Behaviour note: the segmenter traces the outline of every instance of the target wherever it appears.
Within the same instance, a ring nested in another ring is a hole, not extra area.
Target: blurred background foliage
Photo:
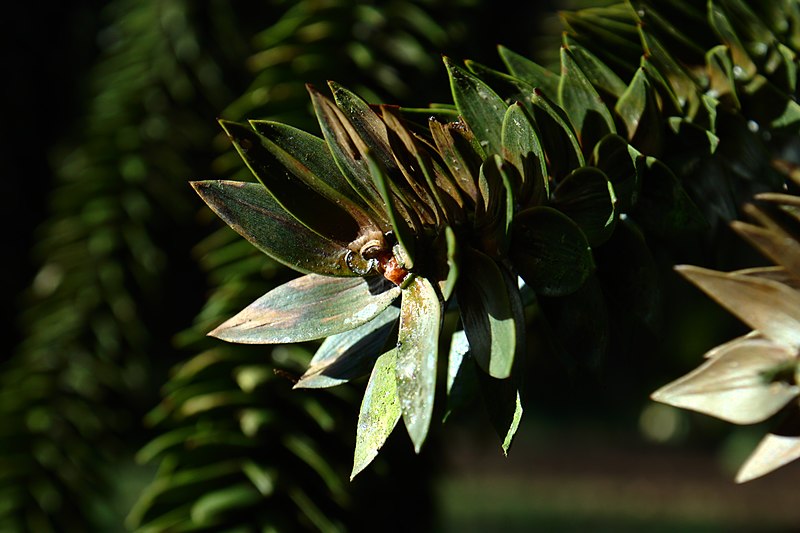
[[[419,458],[402,439],[392,438],[376,464],[351,485],[348,481],[359,393],[351,389],[291,392],[291,377],[300,374],[310,356],[310,346],[252,347],[226,345],[206,339],[203,333],[293,273],[264,258],[204,210],[186,182],[191,179],[234,176],[249,179],[214,119],[270,118],[316,131],[304,84],[337,80],[372,101],[420,106],[451,99],[440,53],[500,68],[494,45],[499,43],[546,64],[557,64],[562,25],[554,11],[609,3],[580,1],[519,4],[505,0],[286,1],[82,0],[73,3],[19,4],[3,51],[14,82],[5,84],[7,125],[0,155],[8,193],[2,215],[7,237],[0,279],[8,303],[4,309],[0,407],[0,529],[6,531],[117,531],[126,527],[145,531],[368,530],[374,523],[424,530],[436,523],[434,479],[460,436],[429,442]],[[629,346],[599,370],[538,357],[530,403],[535,406],[513,454],[530,459],[538,445],[525,433],[547,440],[578,426],[606,436],[622,434],[739,453],[727,427],[696,416],[651,408],[646,399],[651,390],[694,366],[699,354],[743,328],[672,275],[669,268],[675,259],[728,269],[763,262],[722,228],[712,249],[700,239],[652,247],[664,287],[665,326],[656,344],[652,331],[635,332]],[[482,500],[465,484],[442,499],[444,512],[456,516],[459,502]],[[480,421],[455,418],[469,441]],[[453,461],[475,467],[470,453]]]

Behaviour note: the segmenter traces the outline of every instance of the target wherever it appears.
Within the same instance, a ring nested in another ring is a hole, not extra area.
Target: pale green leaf
[[[396,363],[396,348],[378,357],[373,369],[363,397],[358,420],[353,468],[350,476],[351,480],[372,462],[401,417],[401,405],[395,373]]]

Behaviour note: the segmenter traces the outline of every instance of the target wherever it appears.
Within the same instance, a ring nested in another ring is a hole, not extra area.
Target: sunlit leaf
[[[443,310],[435,289],[427,279],[416,275],[403,290],[401,305],[400,324],[398,333],[396,371],[397,383],[401,404],[403,419],[416,451],[418,454],[427,435],[433,412],[439,334]]]
[[[498,154],[502,153],[502,144],[501,135],[503,119],[508,105],[487,84],[472,74],[445,58],[445,64],[448,70],[453,98],[460,114],[469,125],[480,144],[488,153]]]
[[[608,108],[587,77],[578,65],[569,48],[561,46],[561,77],[558,92],[558,100],[567,114],[574,129],[578,134],[585,155],[590,153],[595,145],[601,138],[610,133],[616,133],[614,121]]]
[[[676,266],[677,271],[742,320],[750,327],[760,332],[769,339],[782,346],[800,348],[800,293],[783,284],[777,282],[736,273],[725,273],[687,265]]]
[[[382,351],[394,328],[399,316],[399,307],[389,306],[372,320],[354,329],[330,336],[320,345],[303,376],[299,379],[293,388],[319,388],[335,386],[344,383],[367,373],[375,360]]]
[[[191,184],[201,197],[226,223],[260,250],[281,263],[301,272],[335,276],[355,276],[344,261],[348,251],[345,245],[324,237],[312,231],[298,221],[281,206],[261,184],[229,181],[199,181]]]
[[[746,239],[766,256],[796,275],[800,276],[800,242],[794,239],[779,225],[762,216],[760,221],[769,225],[761,227],[738,221],[731,222],[731,227]],[[752,214],[758,209],[750,205],[747,211]]]
[[[568,294],[578,289],[594,269],[594,263],[590,246],[579,226],[565,215],[552,208],[540,206],[521,211],[515,218],[510,253],[514,266],[526,283],[538,293],[550,296],[556,296]]]
[[[329,99],[309,85],[308,90],[324,137],[331,153],[340,171],[363,201],[370,209],[370,216],[377,222],[381,224],[384,231],[388,230],[390,225],[382,197],[375,187],[365,160],[363,156],[368,148],[343,112]]]
[[[478,384],[473,360],[469,353],[470,346],[464,331],[458,330],[452,334],[448,360],[446,388],[447,392],[447,407],[443,418],[443,422],[447,420],[450,415],[462,409],[471,401]]]
[[[429,123],[430,131],[437,148],[463,196],[470,199],[474,206],[478,201],[478,186],[475,179],[482,160],[479,154],[483,151],[468,126],[462,122],[452,122],[444,124],[432,119]]]
[[[564,34],[564,43],[568,49],[572,58],[594,88],[607,94],[617,99],[624,91],[626,87],[626,83],[607,65],[585,47],[580,45],[569,36],[569,34]]]
[[[800,393],[800,388],[788,382],[782,376],[788,368],[793,379],[795,356],[792,350],[765,339],[753,338],[729,345],[726,351],[717,353],[715,357],[707,360],[694,371],[653,393],[652,398],[657,401],[707,414],[738,424],[750,424],[762,421],[776,413]]]
[[[502,272],[494,260],[477,250],[469,249],[463,251],[462,270],[462,279],[458,289],[458,298],[462,321],[469,342],[471,355],[483,371],[496,378],[506,378],[510,375],[516,349],[516,329],[514,316]]]
[[[394,349],[378,357],[373,369],[362,400],[357,427],[353,469],[350,476],[351,480],[372,462],[401,417],[401,406],[395,372],[396,364],[396,350]]]
[[[375,318],[400,295],[400,287],[392,286],[382,278],[335,278],[310,274],[286,283],[270,291],[208,334],[230,342],[250,344],[292,343],[322,338],[355,328]]]
[[[499,53],[503,61],[511,74],[533,86],[541,89],[549,98],[554,99],[557,97],[559,82],[559,75],[539,65],[527,58],[502,46],[498,46]]]
[[[549,196],[549,182],[545,155],[539,133],[527,111],[522,104],[517,103],[510,105],[504,117],[502,135],[503,157],[515,167],[518,173],[521,183],[518,201],[524,205],[529,201],[534,204],[542,204]]]

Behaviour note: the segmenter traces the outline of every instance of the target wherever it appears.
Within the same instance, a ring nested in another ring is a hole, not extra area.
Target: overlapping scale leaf
[[[503,61],[511,74],[536,88],[538,88],[551,99],[556,99],[557,97],[560,78],[558,74],[551,71],[544,67],[537,64],[528,58],[510,50],[511,49],[499,45],[498,51]]]
[[[514,220],[512,240],[509,254],[516,269],[527,284],[538,293],[551,296],[566,295],[578,289],[595,268],[589,243],[579,226],[565,215],[552,208],[541,206],[524,210],[515,216]]]
[[[516,201],[525,206],[530,202],[535,205],[543,203],[549,196],[549,183],[546,159],[539,133],[525,107],[520,102],[510,105],[504,117],[502,133],[503,157],[515,167],[519,182],[514,189],[519,191]]]
[[[533,108],[533,116],[538,127],[548,160],[549,175],[557,182],[574,169],[584,165],[585,161],[577,134],[570,124],[564,110],[544,95],[538,88],[531,97],[531,101]]]
[[[598,246],[607,240],[613,231],[616,220],[616,198],[612,184],[602,171],[593,167],[580,167],[564,178],[554,191],[551,201],[551,205],[571,218],[581,229],[592,246]]]
[[[569,48],[564,45],[561,49],[561,76],[558,91],[558,100],[569,118],[572,125],[577,133],[585,155],[590,154],[596,143],[607,134],[616,132],[614,121],[607,106],[595,89],[592,83],[582,71]]]

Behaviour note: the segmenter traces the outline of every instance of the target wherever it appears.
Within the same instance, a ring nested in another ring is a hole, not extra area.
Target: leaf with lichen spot
[[[273,344],[299,342],[318,339],[353,329],[375,318],[400,295],[400,288],[392,285],[381,277],[361,278],[336,278],[311,274],[295,279],[272,290],[208,334],[230,342],[249,344]]]
[[[442,318],[443,310],[434,286],[425,278],[416,275],[403,290],[397,348],[396,375],[404,422],[415,448],[418,454],[427,435],[432,417],[436,378],[436,367],[438,351],[438,341]]]
[[[396,359],[396,348],[378,357],[365,390],[359,414],[357,429],[353,468],[350,476],[351,480],[372,462],[397,424],[402,415],[400,398],[395,375]]]

